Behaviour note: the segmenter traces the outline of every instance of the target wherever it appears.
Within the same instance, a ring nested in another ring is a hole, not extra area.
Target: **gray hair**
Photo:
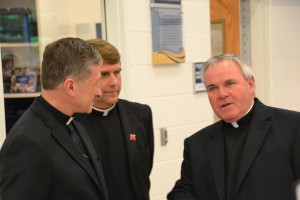
[[[244,59],[240,56],[234,54],[230,54],[226,53],[227,54],[223,54],[215,56],[207,60],[202,66],[202,77],[204,84],[205,82],[205,74],[208,68],[212,66],[214,66],[219,63],[226,60],[231,60],[235,62],[239,67],[241,69],[244,76],[245,80],[249,80],[254,77],[254,74],[250,66],[245,59]]]
[[[91,66],[96,65],[102,65],[102,58],[98,51],[94,47],[83,40],[78,38],[62,38],[46,46],[45,50],[43,54],[42,68],[41,81],[43,89],[48,90],[53,90],[67,78],[71,77],[78,81],[82,81],[90,77],[91,73]]]

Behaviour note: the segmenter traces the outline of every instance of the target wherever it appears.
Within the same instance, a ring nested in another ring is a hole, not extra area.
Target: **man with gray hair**
[[[43,56],[42,69],[42,93],[21,117],[9,132],[0,152],[0,200],[108,200],[106,187],[101,164],[93,146],[84,129],[73,117],[73,113],[91,113],[94,97],[102,95],[99,85],[101,73],[102,58],[96,49],[84,41],[78,38],[63,38],[46,46]]]
[[[248,64],[239,56],[232,54],[224,54],[210,58],[203,66],[203,77],[209,100],[214,111],[221,120],[197,132],[184,141],[184,157],[181,170],[181,177],[176,183],[173,189],[168,195],[168,200],[288,200],[294,199],[293,185],[300,176],[300,113],[292,111],[266,106],[255,97],[255,85],[254,76]]]

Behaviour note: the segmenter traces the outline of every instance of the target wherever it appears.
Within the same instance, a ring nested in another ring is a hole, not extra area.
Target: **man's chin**
[[[86,110],[85,114],[86,113],[88,114],[92,112],[93,105],[92,105]]]
[[[109,108],[113,106],[113,105],[117,103],[117,99],[116,101],[109,101],[104,104],[104,106],[105,104],[107,108]]]
[[[107,104],[111,104],[112,105],[116,103],[117,103],[118,99],[118,95],[117,97],[113,97],[107,98],[105,103]]]

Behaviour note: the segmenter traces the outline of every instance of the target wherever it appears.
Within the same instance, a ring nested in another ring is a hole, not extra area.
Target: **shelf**
[[[7,47],[38,47],[39,45],[39,43],[33,43],[26,42],[22,43],[0,43],[0,48]]]
[[[40,95],[40,92],[36,92],[38,93],[6,93],[4,94],[4,98],[34,98]]]

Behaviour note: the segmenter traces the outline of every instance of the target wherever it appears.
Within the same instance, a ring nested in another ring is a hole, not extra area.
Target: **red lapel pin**
[[[130,138],[128,138],[132,141],[136,141],[136,135],[134,134],[130,134]]]

